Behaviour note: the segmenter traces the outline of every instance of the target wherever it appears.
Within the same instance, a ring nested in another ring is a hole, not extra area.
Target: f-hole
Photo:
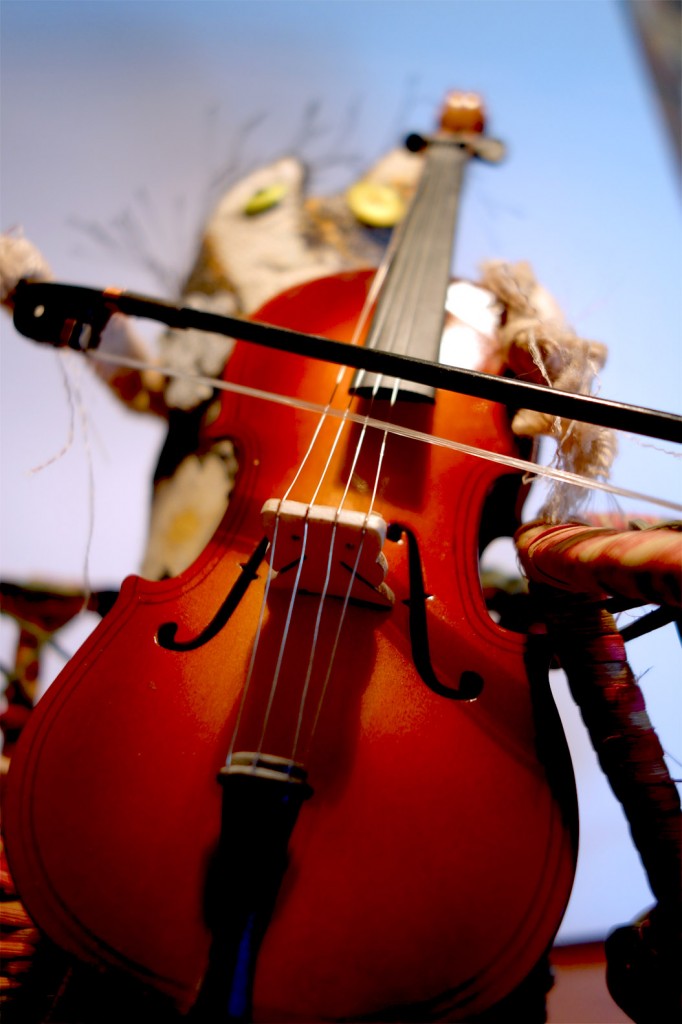
[[[428,595],[425,590],[421,556],[416,536],[409,528],[399,523],[392,523],[387,530],[387,539],[396,542],[404,535],[407,540],[410,590],[410,596],[406,603],[409,609],[409,631],[413,662],[421,679],[435,694],[449,699],[470,701],[476,699],[483,690],[484,679],[475,670],[466,670],[461,674],[458,687],[447,686],[439,680],[432,666],[430,655],[426,603]]]
[[[245,564],[240,565],[240,574],[236,579],[222,604],[213,617],[196,636],[180,641],[176,639],[180,624],[171,621],[160,624],[156,638],[159,646],[169,651],[184,652],[195,650],[212,640],[224,627],[238,606],[250,585],[257,577],[257,570],[264,558],[268,547],[268,538],[264,537]]]

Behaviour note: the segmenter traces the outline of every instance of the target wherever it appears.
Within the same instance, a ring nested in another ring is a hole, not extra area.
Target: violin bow
[[[13,320],[18,332],[35,341],[83,352],[96,349],[106,324],[115,313],[155,321],[176,329],[192,329],[226,336],[322,361],[388,375],[445,390],[493,401],[515,408],[523,408],[674,443],[682,443],[682,416],[671,413],[587,395],[574,394],[515,378],[499,377],[479,371],[440,364],[417,358],[354,345],[242,318],[216,314],[113,288],[100,289],[60,283],[22,280],[17,286],[13,298]]]

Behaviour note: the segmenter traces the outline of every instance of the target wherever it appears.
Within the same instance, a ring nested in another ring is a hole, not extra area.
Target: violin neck
[[[428,144],[424,169],[418,190],[400,232],[399,240],[377,303],[376,312],[366,340],[366,347],[411,356],[438,363],[444,322],[447,289],[450,281],[455,230],[465,166],[470,156],[466,148],[450,141],[435,139]],[[363,397],[392,398],[433,402],[435,390],[430,386],[359,370],[355,376],[351,389],[352,393]]]

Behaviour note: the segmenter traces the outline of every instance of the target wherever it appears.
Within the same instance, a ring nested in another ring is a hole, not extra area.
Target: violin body
[[[229,436],[236,446],[240,472],[224,519],[204,553],[182,576],[158,582],[127,578],[116,604],[39,703],[13,757],[3,819],[16,886],[31,916],[54,941],[84,960],[124,970],[172,997],[183,1013],[193,1005],[206,970],[211,938],[204,914],[206,872],[220,832],[221,794],[215,779],[232,746],[304,761],[313,795],[304,802],[290,841],[288,867],[256,962],[253,1019],[270,1022],[400,1018],[400,1007],[420,1007],[426,1017],[466,1020],[500,1000],[520,983],[550,946],[568,901],[576,863],[575,808],[570,762],[548,691],[529,675],[528,637],[502,629],[489,617],[479,583],[478,554],[484,504],[505,470],[491,462],[390,433],[371,427],[361,441],[361,426],[326,417],[305,461],[320,415],[292,406],[227,394],[205,429],[204,445]],[[264,534],[260,508],[270,499],[283,497],[303,459],[290,499],[365,512],[373,492],[379,457],[382,466],[373,507],[390,526],[384,550],[393,602],[325,597],[320,617],[320,594],[301,593],[290,611],[291,588],[283,570],[266,593],[267,565],[252,558]],[[502,406],[439,392],[435,404],[352,401],[352,410],[438,436],[513,454],[518,450]],[[255,318],[348,342],[366,298],[372,275],[361,271],[292,288],[265,306]],[[348,404],[347,383],[336,389],[337,367],[238,342],[225,372],[229,381],[318,403],[327,399],[340,411]],[[429,686],[414,662],[426,659],[443,688],[455,692],[469,678],[481,688],[473,699],[453,699]],[[409,606],[420,599],[426,611],[428,650],[417,653]],[[250,578],[220,623],[196,644],[246,570]],[[227,838],[249,858],[251,837],[237,822]],[[416,595],[410,559],[418,551],[425,593]],[[164,624],[173,622],[176,647],[160,642]]]

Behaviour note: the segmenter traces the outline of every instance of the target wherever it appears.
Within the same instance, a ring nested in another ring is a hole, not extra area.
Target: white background
[[[172,298],[193,260],[196,237],[222,186],[251,167],[291,150],[311,162],[311,192],[337,189],[410,130],[429,130],[446,89],[476,89],[486,98],[490,132],[508,142],[509,158],[501,167],[476,166],[470,176],[457,240],[455,270],[470,277],[484,258],[527,259],[558,300],[578,333],[606,342],[611,356],[601,379],[603,396],[679,412],[682,379],[679,200],[675,165],[657,103],[624,7],[613,0],[350,2],[6,2],[2,4],[1,230],[21,226],[64,282],[119,286]],[[120,409],[104,388],[71,360],[77,386],[75,436],[66,454],[38,472],[67,443],[71,412],[56,355],[19,337],[3,316],[1,347],[1,571],[3,579],[83,584],[85,557],[92,586],[115,587],[139,566],[146,536],[150,483],[163,432],[160,425]],[[609,792],[561,678],[553,682],[572,748],[580,796],[582,841],[576,886],[559,938],[568,941],[598,938],[651,904],[650,893],[620,809]],[[680,759],[679,645],[670,629],[629,645],[652,717],[666,750]],[[649,444],[624,442],[613,479],[623,486],[680,500],[680,462],[661,458]],[[71,651],[91,624],[82,621],[59,639]],[[2,622],[2,662],[12,658],[13,632]],[[658,511],[640,501],[624,500],[621,508],[634,515]],[[305,110],[317,103],[316,133],[306,128]],[[44,666],[48,674],[60,667],[56,656]],[[96,241],[101,228],[115,245]],[[356,156],[351,168],[339,158]]]

